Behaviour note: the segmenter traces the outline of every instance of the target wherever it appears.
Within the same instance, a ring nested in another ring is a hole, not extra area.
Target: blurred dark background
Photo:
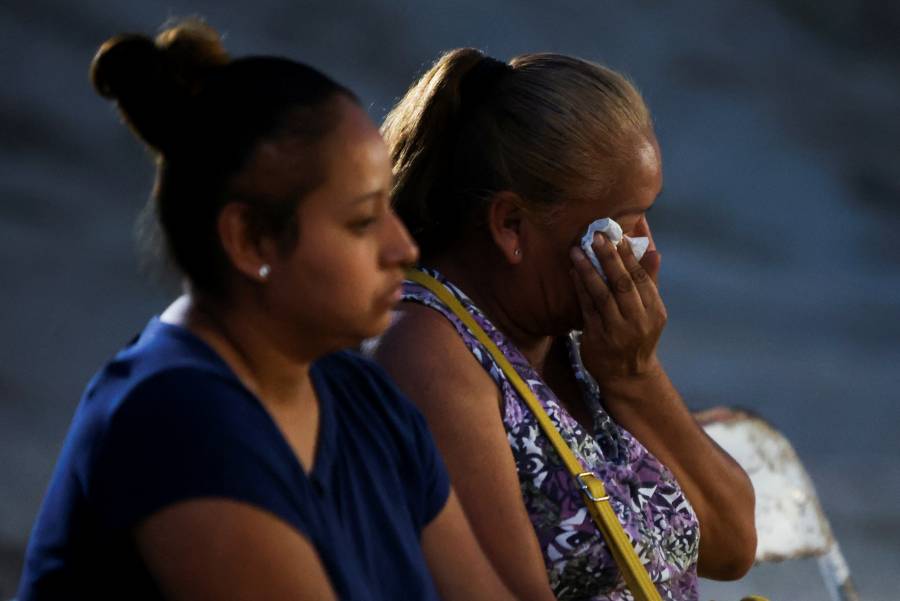
[[[199,14],[224,33],[231,53],[276,53],[313,63],[357,91],[376,121],[443,49],[472,45],[502,59],[530,51],[558,51],[602,62],[629,74],[643,92],[655,117],[665,168],[665,190],[650,218],[664,259],[661,284],[671,317],[662,348],[670,372],[692,409],[721,404],[746,406],[770,420],[790,438],[811,474],[864,600],[900,599],[900,464],[900,234],[900,3],[885,1],[739,0],[664,2],[466,0],[448,3],[399,0],[326,2],[206,0],[158,2],[9,0],[0,6],[0,141],[0,283],[0,600],[13,595],[27,537],[81,389],[99,365],[164,307],[172,292],[140,268],[133,223],[150,190],[154,172],[147,154],[118,121],[114,108],[91,91],[86,72],[94,51],[107,37],[126,30],[153,33],[166,18]],[[753,591],[781,601],[827,598],[813,561],[757,566],[741,583],[703,583],[701,598],[736,599]]]

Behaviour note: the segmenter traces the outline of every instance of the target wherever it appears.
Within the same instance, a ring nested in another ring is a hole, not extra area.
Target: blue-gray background
[[[11,0],[0,6],[0,140],[0,283],[0,598],[13,594],[23,547],[80,391],[92,372],[168,301],[165,289],[140,273],[132,225],[153,181],[149,156],[117,122],[114,108],[91,92],[86,71],[97,44],[118,31],[154,31],[167,17],[201,14],[224,33],[231,53],[282,53],[317,65],[360,93],[376,121],[440,51],[470,44],[502,58],[529,51],[558,51],[600,61],[629,74],[643,91],[655,117],[665,165],[665,190],[650,218],[664,259],[661,283],[671,319],[662,343],[665,361],[691,408],[737,404],[757,410],[789,436],[811,473],[864,599],[900,599],[900,552],[900,443],[896,433],[900,420],[900,235],[900,5],[886,1],[740,0],[543,2],[520,0],[298,2],[285,0],[144,2]],[[778,599],[826,599],[813,561],[757,567],[741,583],[703,583],[702,598],[734,599],[751,591]]]

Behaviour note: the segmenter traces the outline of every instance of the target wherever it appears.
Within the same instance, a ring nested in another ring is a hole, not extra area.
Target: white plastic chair
[[[762,418],[747,411],[732,408],[718,407],[695,415],[707,433],[741,465],[750,477],[756,494],[757,562],[778,562],[795,559],[816,558],[820,571],[833,601],[860,601],[851,579],[849,569],[820,504],[813,484],[795,451],[787,438]]]

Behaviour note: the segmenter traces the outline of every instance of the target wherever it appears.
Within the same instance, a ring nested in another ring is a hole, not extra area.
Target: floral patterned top
[[[693,601],[698,599],[697,564],[699,544],[699,525],[697,516],[671,472],[634,437],[611,419],[604,409],[599,389],[580,361],[578,332],[570,334],[569,346],[571,362],[593,417],[594,433],[587,432],[560,404],[556,397],[514,345],[487,318],[465,294],[432,269],[422,269],[446,287],[460,301],[500,349],[535,394],[561,434],[585,468],[594,471],[604,483],[615,512],[665,601]],[[633,601],[612,557],[582,500],[579,488],[530,411],[486,349],[442,301],[421,285],[406,281],[403,299],[434,308],[451,322],[466,345],[500,388],[503,401],[503,421],[516,463],[522,496],[541,548],[552,589],[560,601]]]

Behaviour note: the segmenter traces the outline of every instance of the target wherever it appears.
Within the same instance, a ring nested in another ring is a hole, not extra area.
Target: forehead
[[[637,142],[625,165],[622,170],[618,185],[613,185],[610,196],[611,207],[612,211],[633,210],[645,210],[653,204],[662,187],[663,176],[661,159],[658,144],[655,137],[643,138]]]
[[[335,99],[332,106],[321,109],[319,117],[331,126],[325,130],[322,121],[310,128],[305,122],[316,116],[298,112],[288,117],[282,135],[260,142],[254,150],[239,179],[261,194],[278,197],[327,184],[332,180],[352,183],[366,172],[389,165],[389,158],[378,130],[363,110],[355,103],[341,96]],[[323,128],[316,134],[310,135],[313,128]]]
[[[622,163],[606,191],[596,197],[570,203],[561,212],[571,220],[589,222],[602,217],[620,217],[628,214],[645,212],[653,204],[662,187],[662,168],[658,145],[654,136],[640,136],[623,155]]]
[[[359,169],[374,167],[382,168],[385,162],[390,163],[386,146],[377,128],[364,110],[358,105],[348,99],[342,99],[339,108],[338,124],[322,143],[321,154],[331,159],[334,167],[350,166]]]
[[[339,124],[322,144],[319,150],[319,159],[324,173],[327,179],[325,185],[348,194],[367,193],[383,187],[388,187],[392,177],[390,156],[382,137],[372,121],[361,107],[348,101],[342,112]]]

